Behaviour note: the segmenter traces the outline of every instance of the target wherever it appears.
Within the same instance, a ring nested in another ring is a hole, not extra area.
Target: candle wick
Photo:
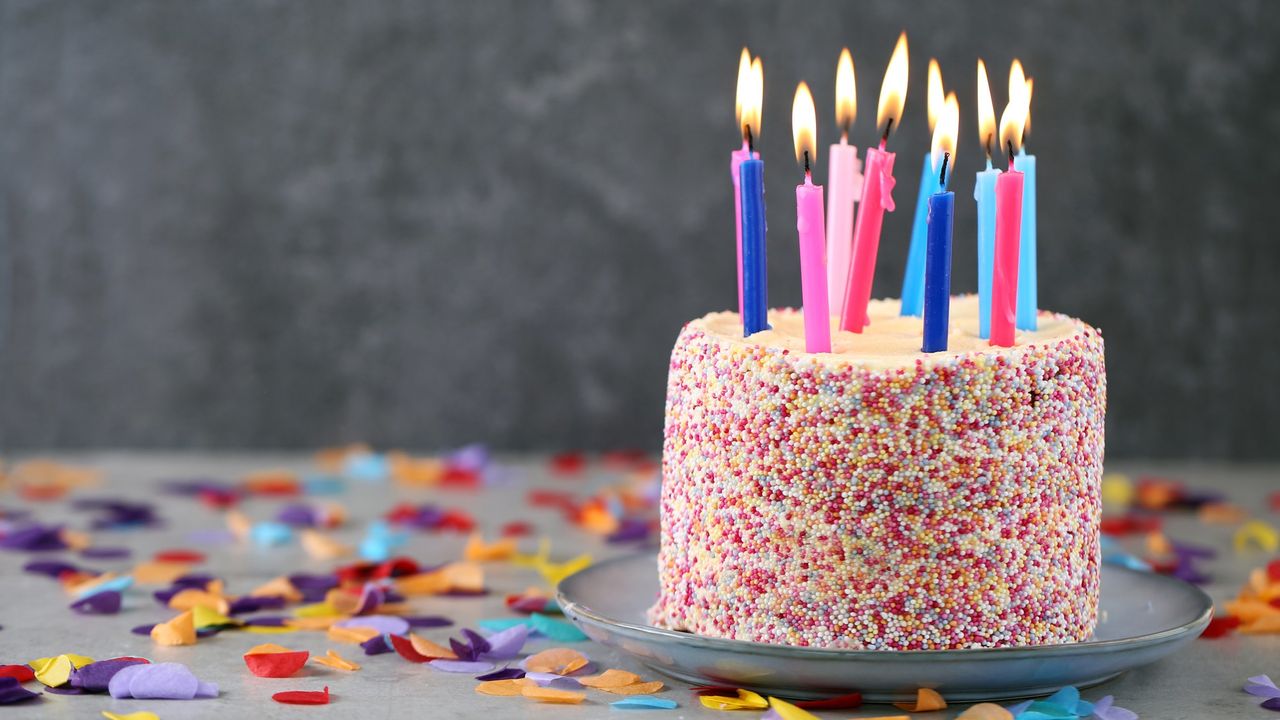
[[[847,144],[848,142],[849,129],[850,129],[848,125],[846,125],[842,128],[841,139],[841,144]]]
[[[1014,168],[1014,164],[1015,154],[1011,138],[1007,143],[1009,162],[1009,166],[1011,170]]]
[[[939,179],[939,187],[945,189],[946,187],[946,181],[947,169],[950,156],[950,152],[945,152],[941,168]]]
[[[803,160],[804,170],[807,177],[810,173],[810,165],[809,150],[805,149],[803,152]]]
[[[749,153],[754,153],[754,140],[750,124],[744,124],[743,128],[744,140],[746,141]]]
[[[891,116],[888,120],[880,142],[880,148],[883,150],[886,144],[894,122],[894,118]]]

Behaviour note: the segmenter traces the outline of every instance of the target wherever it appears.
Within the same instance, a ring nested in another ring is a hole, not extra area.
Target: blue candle
[[[1025,174],[1024,182],[1019,259],[1019,276],[1016,312],[1016,327],[1020,330],[1033,331],[1037,329],[1037,303],[1036,240],[1036,159],[1034,155],[1020,153],[1016,161],[1017,169]]]
[[[921,316],[925,294],[926,236],[930,198],[939,191],[937,168],[933,167],[931,153],[926,153],[923,160],[921,178],[901,296],[901,316]]]
[[[763,178],[763,161],[757,157],[741,162],[739,169],[739,179],[742,214],[743,288],[743,328],[744,338],[768,328],[767,311],[766,219],[765,214]]]
[[[946,351],[948,346],[954,203],[954,192],[945,190],[945,176],[949,154],[943,160],[942,178],[939,183],[939,190],[928,197],[927,231],[923,310],[924,322],[922,351],[928,353]]]
[[[979,338],[988,339],[990,335],[990,322],[993,268],[994,264],[996,202],[995,197],[996,181],[1002,171],[993,168],[988,156],[986,169],[977,173],[975,188],[975,199],[977,203],[977,248],[978,270],[979,322]]]

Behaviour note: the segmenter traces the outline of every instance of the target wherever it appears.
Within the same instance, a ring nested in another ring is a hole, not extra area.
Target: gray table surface
[[[42,700],[0,709],[4,718],[92,718],[104,710],[124,713],[150,709],[164,720],[216,717],[233,718],[343,717],[388,718],[614,717],[621,712],[607,706],[616,697],[592,690],[582,706],[538,705],[522,699],[477,696],[471,676],[442,673],[389,655],[365,658],[355,646],[335,645],[318,632],[276,636],[226,632],[188,647],[158,648],[147,638],[128,633],[133,626],[160,621],[172,615],[143,593],[132,590],[120,615],[83,618],[72,613],[61,590],[53,581],[21,572],[30,554],[0,552],[0,664],[71,651],[99,658],[130,654],[187,664],[201,679],[218,683],[222,694],[215,700],[177,701],[114,700],[106,696],[47,696]],[[1144,718],[1277,717],[1239,690],[1245,677],[1267,672],[1280,681],[1280,636],[1235,636],[1213,641],[1198,640],[1178,654],[1084,692],[1087,700],[1109,694]],[[97,533],[99,544],[133,548],[134,558],[119,562],[84,562],[105,569],[125,569],[161,548],[194,546],[187,536],[195,530],[223,528],[221,517],[194,501],[157,496],[155,480],[178,477],[235,478],[247,472],[272,468],[311,470],[309,455],[110,452],[57,456],[63,460],[91,465],[104,471],[107,484],[98,491],[82,491],[81,497],[112,495],[157,502],[168,525],[159,530]],[[401,500],[467,508],[491,537],[505,521],[529,520],[551,540],[559,560],[586,551],[601,559],[636,550],[607,543],[563,522],[556,510],[528,507],[525,494],[533,486],[581,492],[620,481],[619,474],[595,465],[579,480],[550,475],[542,458],[510,458],[512,483],[478,493],[445,489],[417,490],[352,482],[343,497],[352,517],[337,537],[355,542],[367,523]],[[1181,479],[1193,486],[1219,488],[1275,526],[1280,518],[1265,507],[1265,495],[1280,488],[1280,468],[1273,466],[1178,465],[1115,463],[1108,471],[1161,474]],[[311,560],[296,544],[272,549],[232,545],[205,548],[210,561],[200,569],[225,578],[232,593],[244,592],[261,582],[287,572],[329,570],[334,563]],[[1232,527],[1204,525],[1191,517],[1171,516],[1165,524],[1170,538],[1215,546],[1221,555],[1206,565],[1214,580],[1206,589],[1217,603],[1233,597],[1252,570],[1271,558],[1260,550],[1240,555],[1231,549]],[[414,598],[417,612],[450,616],[458,625],[422,633],[438,642],[481,618],[507,616],[502,597],[538,582],[533,571],[502,563],[488,566],[487,583],[494,592],[486,598]],[[263,679],[249,675],[240,657],[247,648],[262,642],[275,642],[321,654],[329,646],[365,665],[353,674],[311,666],[293,679]],[[428,563],[457,559],[466,537],[454,534],[414,534],[404,553]],[[661,677],[669,686],[661,695],[681,703],[674,711],[635,711],[639,717],[727,717],[701,707],[686,685]],[[34,509],[37,519],[86,527],[88,518],[62,503],[24,503],[10,494],[0,495],[0,504]],[[318,708],[274,704],[270,694],[287,689],[318,689],[328,684],[334,703]],[[589,642],[574,644],[606,667],[628,668],[654,680],[655,674],[617,653]],[[283,501],[254,500],[243,508],[256,520],[270,519]],[[898,712],[888,706],[869,706],[860,711],[827,711],[822,717],[870,717]],[[960,706],[918,717],[954,717]],[[543,639],[527,647],[534,650],[555,645]]]

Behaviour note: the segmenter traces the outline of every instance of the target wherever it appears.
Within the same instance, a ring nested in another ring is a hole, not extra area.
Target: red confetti
[[[504,537],[525,537],[534,534],[534,527],[529,523],[521,521],[509,522],[502,526],[500,534]]]
[[[24,483],[17,486],[20,494],[24,499],[36,501],[51,501],[59,499],[67,492],[67,487],[60,485],[44,485]]]
[[[826,699],[812,700],[793,700],[789,702],[798,707],[806,709],[850,709],[860,707],[863,701],[860,692],[855,692]]]
[[[551,457],[550,462],[551,468],[554,472],[565,475],[577,474],[582,472],[585,468],[586,464],[586,458],[585,454],[579,451],[573,451],[558,454]]]
[[[446,511],[436,525],[436,529],[441,530],[453,530],[459,532],[469,532],[474,529],[476,524],[474,519],[467,513],[461,510],[454,509]]]
[[[1277,491],[1270,494],[1269,499],[1269,504],[1272,511],[1280,512],[1280,491]]]
[[[288,677],[299,671],[306,663],[309,657],[309,651],[294,651],[290,652],[256,653],[243,655],[244,660],[250,671],[258,677],[271,678],[279,678]]]
[[[199,492],[198,497],[203,504],[214,509],[225,509],[233,506],[237,504],[239,499],[239,494],[233,490],[205,489]]]
[[[1272,581],[1280,582],[1280,558],[1271,561],[1267,566],[1267,576]]]
[[[417,562],[407,557],[396,557],[384,562],[376,567],[372,574],[372,579],[381,579],[398,577],[420,573],[420,567]]]
[[[1232,633],[1241,625],[1241,621],[1238,617],[1232,616],[1220,616],[1212,619],[1200,637],[1207,639],[1219,638]]]
[[[34,670],[27,665],[0,665],[0,677],[11,677],[15,678],[21,683],[29,682],[35,679]]]
[[[410,640],[406,637],[392,634],[390,637],[393,647],[398,654],[405,659],[417,663],[423,663],[437,659],[448,659],[428,656],[419,653]]]
[[[403,523],[417,518],[419,514],[418,508],[409,503],[400,503],[393,507],[393,509],[384,515],[384,518],[391,523]]]
[[[460,467],[447,467],[440,479],[440,485],[445,487],[460,488],[474,488],[479,486],[481,478],[480,474],[474,470]]]
[[[604,452],[601,456],[602,462],[608,466],[628,468],[638,465],[647,464],[649,461],[647,452],[641,449],[619,449]]]
[[[328,686],[325,686],[323,691],[286,691],[273,694],[271,699],[284,704],[307,705],[322,705],[330,703],[330,695]]]
[[[1159,516],[1151,515],[1137,515],[1131,514],[1122,516],[1104,517],[1101,522],[1101,533],[1111,535],[1123,535],[1156,532],[1162,528],[1162,520]]]
[[[378,567],[375,563],[362,561],[337,568],[335,573],[341,585],[361,584],[372,578]]]
[[[179,549],[171,549],[158,552],[155,554],[153,559],[157,562],[178,563],[187,563],[192,564],[205,562],[206,558],[204,554],[193,550]]]
[[[252,494],[273,497],[297,495],[301,493],[301,486],[295,479],[283,479],[257,480],[248,484],[245,489]]]

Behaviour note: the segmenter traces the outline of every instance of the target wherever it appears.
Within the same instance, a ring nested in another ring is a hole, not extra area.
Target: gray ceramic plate
[[[965,701],[1008,699],[1047,694],[1065,685],[1089,686],[1169,654],[1198,636],[1208,623],[1213,611],[1211,599],[1197,587],[1170,577],[1109,566],[1103,567],[1100,618],[1093,640],[1077,644],[991,649],[935,651],[858,651],[804,648],[704,637],[652,627],[644,615],[658,593],[656,555],[648,554],[614,559],[595,565],[562,581],[558,597],[565,614],[595,640],[628,653],[655,670],[694,684],[728,685],[795,698],[830,696],[857,690],[872,702],[911,700],[917,687],[933,687],[950,700]]]

